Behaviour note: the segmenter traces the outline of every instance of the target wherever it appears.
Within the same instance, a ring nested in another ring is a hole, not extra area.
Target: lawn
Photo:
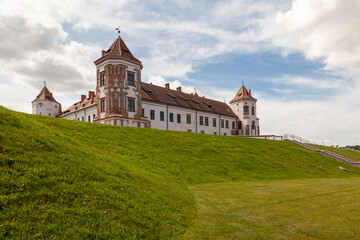
[[[235,182],[198,185],[191,187],[195,194],[197,202],[198,214],[191,226],[187,231],[183,239],[360,239],[360,213],[360,179],[298,179],[296,180],[286,180],[247,182]]]
[[[287,141],[276,141],[156,130],[112,126],[24,114],[8,110],[0,106],[0,239],[163,239],[182,238],[183,234],[197,233],[189,230],[201,216],[201,199],[197,190],[197,186],[210,186],[240,184],[264,184],[275,180],[290,184],[292,180],[308,181],[310,187],[321,180],[356,181],[360,176],[360,169],[336,161]],[[351,171],[347,173],[338,169],[340,164]],[[346,216],[338,221],[348,221]],[[261,238],[262,231],[257,232]]]

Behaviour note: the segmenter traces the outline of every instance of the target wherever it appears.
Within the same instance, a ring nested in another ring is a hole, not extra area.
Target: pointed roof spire
[[[109,58],[120,58],[128,60],[138,64],[142,67],[142,63],[138,59],[134,57],[129,49],[126,45],[125,43],[119,35],[118,37],[113,43],[107,51],[103,51],[102,56],[101,58],[95,61],[95,64],[97,64],[103,60]],[[119,32],[121,31],[119,30],[118,30]]]
[[[54,98],[51,92],[47,89],[46,84],[45,80],[44,82],[43,80],[44,86],[43,88],[34,101],[50,101],[58,103]]]
[[[230,103],[234,102],[238,100],[243,100],[245,99],[257,101],[257,99],[253,98],[251,94],[251,89],[249,92],[244,85],[244,81],[243,84],[239,91],[238,91],[236,95],[230,102]]]

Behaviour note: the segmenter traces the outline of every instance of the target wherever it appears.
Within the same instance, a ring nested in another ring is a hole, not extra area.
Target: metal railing
[[[307,139],[300,137],[296,135],[290,134],[285,134],[284,136],[284,140],[288,140],[297,141],[304,144],[308,145],[319,150],[332,152],[339,155],[347,158],[354,161],[360,162],[360,153],[358,154],[354,150],[354,153],[346,151],[353,151],[351,150],[347,150],[339,148],[333,146],[329,146],[321,145]]]
[[[284,136],[284,140],[292,140],[297,141],[301,143],[311,144],[315,144],[316,146],[316,143],[307,139],[300,137],[296,135],[290,134],[285,134]]]

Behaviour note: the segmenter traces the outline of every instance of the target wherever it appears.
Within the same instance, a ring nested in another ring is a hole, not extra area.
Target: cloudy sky
[[[45,81],[57,100],[66,108],[79,99],[80,95],[95,89],[95,67],[93,62],[100,57],[101,49],[107,49],[117,37],[116,27],[121,27],[121,36],[132,52],[144,64],[143,81],[161,85],[169,81],[173,88],[181,85],[188,93],[195,90],[202,95],[222,101],[232,100],[243,81],[258,99],[258,112],[262,134],[277,134],[292,133],[324,144],[360,144],[360,2],[356,0],[275,0],[169,1],[110,0],[106,1],[66,0],[58,1],[42,0],[2,0],[0,14],[0,104],[14,110],[31,113],[31,102],[40,91]]]

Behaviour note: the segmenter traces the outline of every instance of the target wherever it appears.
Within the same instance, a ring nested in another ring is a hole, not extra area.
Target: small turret
[[[251,94],[251,90],[248,91],[244,85],[242,86],[234,98],[230,101],[230,105],[234,113],[238,116],[239,120],[238,125],[239,135],[247,136],[252,135],[250,136],[260,135],[259,119],[257,117],[257,113],[256,104],[257,100]]]
[[[32,113],[38,115],[43,115],[53,117],[57,117],[61,115],[61,104],[55,100],[52,93],[47,89],[46,84],[44,81],[44,86],[40,93],[38,95],[35,100],[32,101]]]

